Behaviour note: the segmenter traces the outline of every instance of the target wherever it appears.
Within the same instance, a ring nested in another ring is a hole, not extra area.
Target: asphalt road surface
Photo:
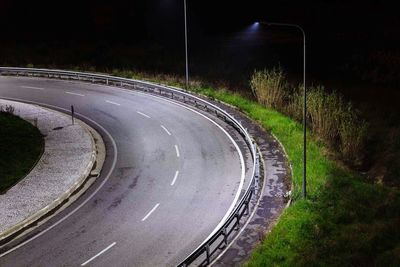
[[[69,207],[25,237],[14,242],[0,252],[0,266],[174,266],[201,244],[229,213],[242,188],[245,168],[242,154],[236,143],[224,129],[198,111],[180,104],[142,93],[94,84],[32,78],[0,77],[0,97],[18,99],[69,109],[72,104],[81,118],[102,133],[107,149],[107,158],[101,175],[85,194]]]

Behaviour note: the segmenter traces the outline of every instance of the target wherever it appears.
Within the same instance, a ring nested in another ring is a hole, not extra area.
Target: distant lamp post
[[[189,88],[189,82],[188,57],[188,46],[187,29],[187,15],[186,0],[184,0],[184,15],[185,33],[185,57],[186,79],[186,90],[190,89]]]
[[[303,198],[306,198],[307,194],[306,188],[307,186],[306,171],[306,157],[307,159],[306,147],[307,143],[306,140],[307,112],[307,103],[306,99],[307,95],[306,86],[306,38],[304,29],[300,26],[296,24],[279,23],[269,22],[255,22],[254,25],[256,27],[261,24],[264,24],[268,26],[279,26],[296,28],[296,29],[300,30],[303,36],[303,94],[304,98],[303,105]]]

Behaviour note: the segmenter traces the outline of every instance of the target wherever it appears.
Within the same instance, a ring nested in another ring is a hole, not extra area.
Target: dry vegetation
[[[353,165],[357,166],[361,164],[365,152],[364,150],[367,134],[367,124],[361,117],[358,111],[337,92],[329,92],[322,86],[311,86],[307,88],[307,121],[315,136],[341,155],[342,159]],[[252,76],[250,82],[252,90],[258,102],[267,107],[273,108],[299,121],[302,119],[303,105],[304,99],[302,86],[293,87],[286,80],[284,72],[280,69],[275,69],[269,70],[255,71]]]

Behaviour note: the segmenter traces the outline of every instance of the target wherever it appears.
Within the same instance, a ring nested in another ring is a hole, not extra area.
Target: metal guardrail
[[[209,265],[214,254],[228,245],[228,238],[236,231],[240,230],[240,220],[244,215],[249,214],[250,204],[252,197],[257,195],[258,189],[260,184],[259,177],[259,160],[256,147],[246,129],[232,115],[215,105],[180,88],[163,86],[148,82],[106,75],[60,70],[8,67],[0,67],[0,75],[26,76],[73,80],[95,83],[99,83],[119,87],[127,88],[159,95],[193,105],[215,115],[231,125],[241,134],[250,150],[253,160],[251,180],[242,197],[223,225],[209,238],[206,240],[183,261],[177,266],[185,267],[194,263],[200,266]]]

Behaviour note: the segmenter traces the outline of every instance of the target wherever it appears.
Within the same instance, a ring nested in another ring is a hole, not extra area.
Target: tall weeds
[[[362,162],[367,134],[367,125],[365,121],[361,119],[356,109],[349,103],[345,101],[341,95],[336,92],[327,92],[323,86],[311,86],[307,88],[307,122],[314,135],[334,150],[340,153],[343,160],[355,165],[360,165]],[[252,90],[259,103],[276,109],[287,114],[298,121],[302,121],[303,117],[303,104],[304,100],[302,84],[291,90],[288,89],[290,86],[286,80],[285,75],[281,69],[255,71],[250,82]]]
[[[271,70],[254,71],[250,83],[252,91],[258,102],[266,106],[274,108],[282,112],[287,102],[288,94],[288,87],[285,75],[281,68],[275,68]]]
[[[364,156],[366,139],[367,139],[367,132],[368,128],[367,124],[364,120],[360,118],[357,111],[354,109],[350,103],[347,103],[341,113],[340,120],[339,132],[340,140],[340,150],[345,159],[346,160],[352,162],[357,165],[361,164]]]
[[[339,134],[339,128],[341,116],[342,111],[344,103],[342,97],[335,92],[331,93],[326,92],[323,86],[319,86],[315,87],[310,87],[307,92],[308,116],[311,122],[312,129],[316,135],[331,144],[335,144],[337,138]]]

